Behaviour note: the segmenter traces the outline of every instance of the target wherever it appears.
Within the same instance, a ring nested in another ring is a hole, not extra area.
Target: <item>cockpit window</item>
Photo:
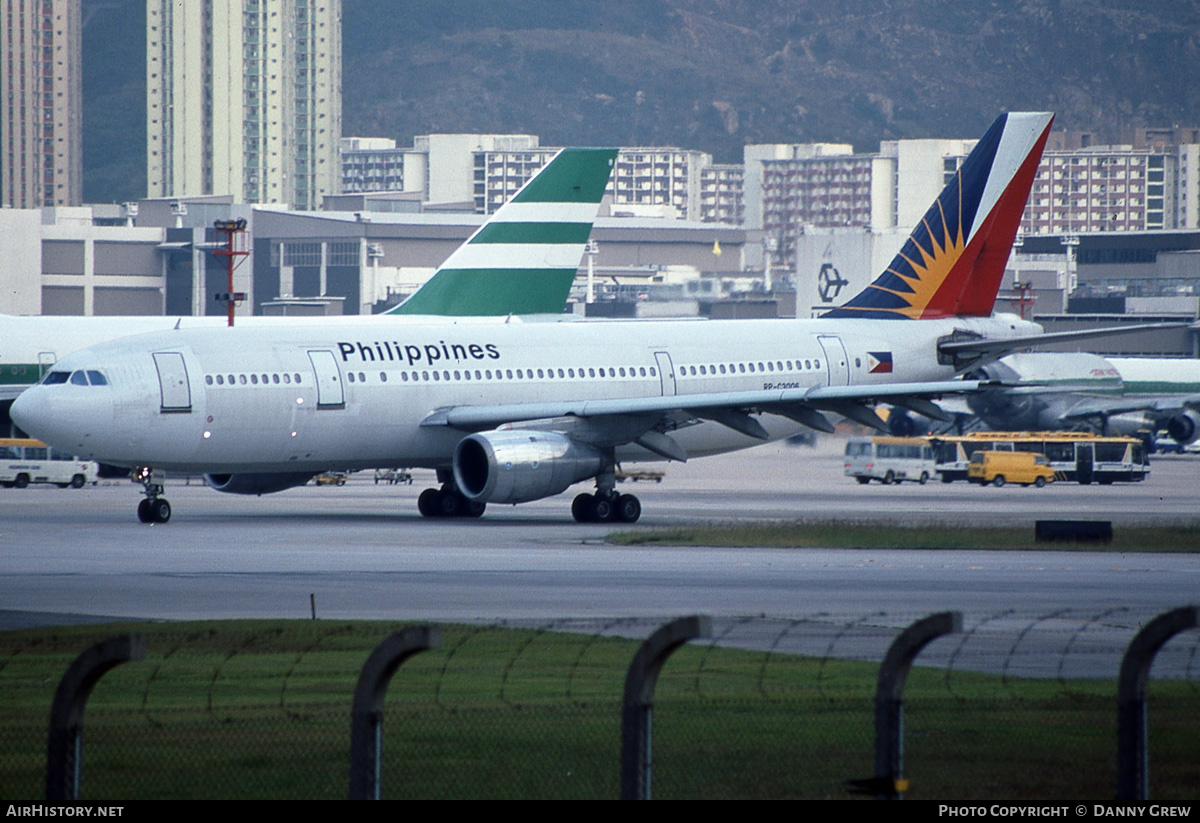
[[[104,373],[98,370],[77,370],[73,372],[59,371],[53,371],[47,374],[43,381],[43,385],[55,385],[69,383],[76,386],[107,386],[108,382]]]

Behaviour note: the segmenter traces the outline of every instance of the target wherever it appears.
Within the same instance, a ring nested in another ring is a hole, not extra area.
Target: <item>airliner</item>
[[[1141,436],[1163,430],[1181,447],[1200,439],[1200,360],[1180,358],[1117,358],[1085,353],[1015,353],[971,372],[975,378],[1004,382],[1005,386],[983,390],[966,398],[969,409],[994,430],[1050,430],[1090,428],[1103,434]]]
[[[435,271],[434,275],[404,302],[382,314],[323,319],[316,322],[361,323],[394,322],[415,315],[454,316],[561,315],[615,161],[616,149],[567,149],[561,150]],[[227,325],[226,318],[185,316],[87,317],[37,316],[23,317],[0,315],[0,404],[10,401],[39,380],[63,356],[103,342],[140,333],[176,329],[215,328]],[[238,317],[238,325],[276,327],[315,322],[313,318]]]
[[[66,357],[12,406],[20,427],[57,448],[111,464],[141,468],[145,495],[137,511],[142,522],[166,522],[172,514],[162,486],[162,472],[205,473],[210,486],[229,493],[262,494],[300,485],[320,471],[399,466],[435,468],[441,486],[423,491],[417,506],[426,517],[480,516],[488,503],[513,504],[558,495],[577,483],[594,480],[596,491],[577,495],[570,508],[577,522],[636,521],[642,512],[638,498],[614,489],[618,461],[681,460],[743,448],[809,428],[831,431],[830,412],[881,427],[871,405],[881,401],[936,415],[936,397],[978,390],[983,382],[958,378],[964,371],[1046,338],[1038,324],[991,311],[1053,117],[1048,113],[1007,113],[997,118],[882,274],[841,307],[813,320],[520,322],[518,318],[414,318],[396,327],[333,324],[176,330],[112,341]]]

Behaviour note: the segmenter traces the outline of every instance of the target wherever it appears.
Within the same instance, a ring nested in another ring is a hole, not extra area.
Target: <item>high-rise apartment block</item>
[[[1177,228],[1181,207],[1186,221],[1186,202],[1180,204],[1176,198],[1178,156],[1175,148],[1135,149],[1131,146],[1101,146],[1092,148],[1046,152],[1036,175],[1022,225],[1024,234],[1051,234],[1156,230]]]
[[[78,205],[82,198],[81,86],[81,29],[80,0],[2,0],[3,18],[0,22],[0,90],[3,114],[0,118],[0,145],[3,155],[0,167],[3,181],[0,204],[17,208]]]
[[[703,152],[663,147],[621,148],[608,188],[614,213],[666,217],[697,222],[740,222],[742,178],[740,166],[713,164],[711,156]],[[477,212],[491,214],[497,209],[558,152],[559,148],[539,147],[535,138],[530,146],[498,146],[491,150],[475,150],[474,200]]]
[[[148,194],[154,197],[229,193],[238,202],[287,204],[299,209],[319,208],[322,196],[339,192],[342,172],[338,154],[341,126],[341,0],[147,0],[147,92]]]

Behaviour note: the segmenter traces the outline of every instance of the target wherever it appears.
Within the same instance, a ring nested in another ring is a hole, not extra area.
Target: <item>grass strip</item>
[[[910,526],[827,521],[796,521],[784,523],[732,524],[708,524],[660,529],[639,529],[608,534],[607,542],[616,545],[636,546],[643,545],[726,547],[801,548],[1008,550],[1143,552],[1200,552],[1200,526],[1115,527],[1112,543],[1035,540],[1033,527],[967,527],[959,525],[932,525]]]
[[[234,621],[69,627],[0,633],[0,798],[37,800],[43,789],[47,710],[58,680],[73,658],[94,642],[127,631],[148,635],[148,659],[116,668],[98,683],[84,718],[84,799],[95,802],[155,798],[342,798],[348,789],[349,712],[354,684],[370,650],[401,624],[327,621]],[[619,791],[620,713],[623,678],[640,641],[612,637],[487,626],[445,625],[442,648],[409,659],[392,680],[384,726],[384,794],[393,798],[615,798]],[[848,797],[844,781],[872,774],[872,710],[877,664],[703,646],[687,646],[673,655],[659,678],[654,719],[656,798]],[[1110,798],[1115,784],[1115,684],[1102,681],[1019,680],[969,672],[914,669],[906,692],[906,761],[915,799]],[[1155,799],[1200,799],[1200,716],[1196,683],[1155,681],[1152,692],[1153,785]]]

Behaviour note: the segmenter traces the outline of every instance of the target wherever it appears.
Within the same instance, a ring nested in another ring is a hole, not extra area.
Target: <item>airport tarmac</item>
[[[433,472],[417,471],[413,486],[376,484],[369,473],[356,474],[344,487],[311,485],[259,498],[223,494],[178,480],[167,483],[174,516],[168,525],[142,525],[135,516],[140,487],[115,481],[82,490],[39,488],[0,490],[0,628],[113,617],[142,619],[309,618],[311,601],[322,618],[539,621],[663,619],[696,612],[731,619],[752,614],[837,625],[868,622],[892,636],[894,627],[934,611],[961,609],[975,626],[1036,625],[1065,637],[1115,628],[1125,639],[1146,619],[1169,608],[1200,602],[1200,555],[1037,552],[988,552],[620,547],[605,544],[604,535],[622,526],[573,523],[569,513],[571,494],[515,507],[491,507],[481,520],[425,520],[416,513],[416,496],[433,481]],[[1156,458],[1148,481],[1132,484],[995,489],[959,484],[860,485],[842,475],[841,439],[824,437],[816,448],[773,444],[747,452],[666,466],[663,482],[624,483],[643,502],[642,528],[689,522],[824,519],[890,522],[1028,524],[1042,517],[1111,519],[1115,524],[1200,522],[1200,456]]]

